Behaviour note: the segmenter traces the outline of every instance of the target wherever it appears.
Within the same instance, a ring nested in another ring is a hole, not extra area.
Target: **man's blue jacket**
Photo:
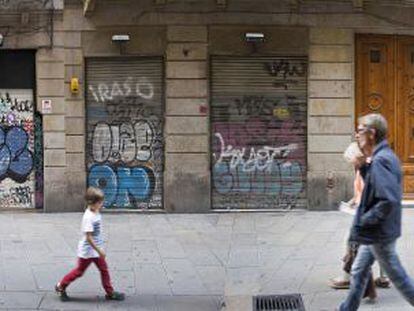
[[[360,204],[357,209],[350,235],[350,241],[354,241],[361,244],[388,243],[398,238],[401,234],[401,210],[402,188],[402,176],[400,162],[398,158],[391,149],[385,139],[375,147],[371,163],[361,167],[360,171],[365,183]]]

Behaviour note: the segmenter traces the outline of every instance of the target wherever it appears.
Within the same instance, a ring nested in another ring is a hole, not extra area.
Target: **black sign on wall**
[[[35,85],[35,50],[0,50],[0,89],[34,89]]]

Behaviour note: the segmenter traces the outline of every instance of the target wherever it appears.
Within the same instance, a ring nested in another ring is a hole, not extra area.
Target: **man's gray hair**
[[[361,117],[358,120],[359,124],[363,125],[371,129],[375,129],[375,137],[376,143],[378,143],[385,139],[387,135],[388,127],[386,119],[380,114],[378,113],[372,113]]]

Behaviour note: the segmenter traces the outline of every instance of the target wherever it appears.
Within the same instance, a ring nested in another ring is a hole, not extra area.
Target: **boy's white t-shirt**
[[[81,258],[98,258],[99,254],[93,248],[87,240],[86,235],[87,232],[92,232],[92,236],[93,240],[98,248],[103,249],[102,226],[102,215],[98,212],[92,212],[88,207],[83,215],[81,227],[82,237],[78,244],[78,250],[77,255]]]

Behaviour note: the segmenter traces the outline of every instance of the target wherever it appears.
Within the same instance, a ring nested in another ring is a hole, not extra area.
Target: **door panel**
[[[357,79],[356,98],[357,105],[356,110],[357,117],[370,113],[382,113],[386,118],[389,125],[389,131],[388,140],[393,149],[395,146],[395,114],[394,105],[395,83],[393,82],[395,79],[394,43],[392,37],[386,36],[358,35],[357,40],[357,56],[356,75]]]
[[[356,42],[356,117],[369,113],[376,112],[383,114],[389,123],[389,143],[401,160],[404,176],[404,197],[414,197],[414,37],[385,35],[357,35]]]
[[[403,169],[405,178],[404,189],[404,193],[414,193],[414,38],[410,37],[399,37],[397,41],[397,53],[398,65],[397,70],[398,74],[397,87],[397,103],[398,119],[399,121],[397,130],[399,139],[398,149],[398,153],[403,164]]]

